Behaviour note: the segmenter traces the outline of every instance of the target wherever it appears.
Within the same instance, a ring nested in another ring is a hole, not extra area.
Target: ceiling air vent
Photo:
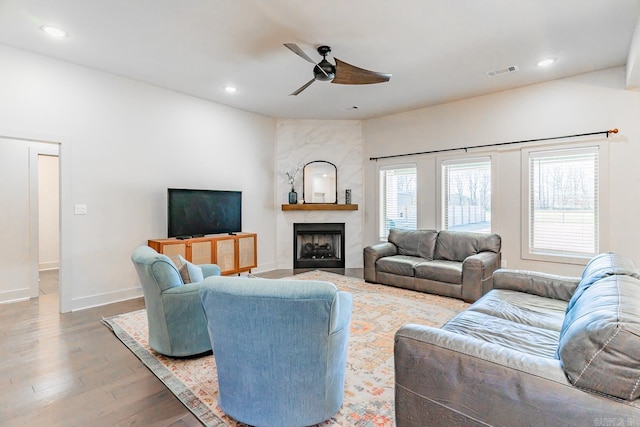
[[[519,70],[518,66],[514,65],[512,66],[507,67],[500,69],[494,70],[486,72],[487,76],[489,77],[493,77],[509,73],[515,72]]]

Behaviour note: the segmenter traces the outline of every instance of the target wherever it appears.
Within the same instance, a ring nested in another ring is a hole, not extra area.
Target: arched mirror
[[[312,161],[305,165],[303,171],[303,200],[305,204],[314,203],[337,203],[337,169],[334,164],[326,161]]]

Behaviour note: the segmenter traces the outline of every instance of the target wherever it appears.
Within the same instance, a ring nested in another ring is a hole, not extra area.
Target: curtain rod
[[[439,153],[463,150],[466,151],[470,149],[491,147],[525,143],[561,139],[579,137],[606,134],[607,139],[610,133],[617,134],[619,129],[615,128],[610,130],[586,133],[570,135],[550,137],[526,140],[496,143],[485,145],[470,146],[466,147],[454,148],[436,150],[419,152],[373,157],[368,160],[375,160],[408,156]]]

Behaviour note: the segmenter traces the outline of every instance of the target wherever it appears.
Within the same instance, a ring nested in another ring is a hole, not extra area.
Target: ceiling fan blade
[[[364,69],[351,65],[334,57],[336,70],[334,80],[333,78],[332,83],[353,85],[358,84],[373,84],[377,83],[388,82],[392,75],[390,74],[377,72]]]
[[[301,48],[294,43],[285,43],[284,46],[288,48],[299,56],[311,63],[315,64],[316,62],[309,57]]]
[[[315,77],[298,89],[290,94],[290,96],[294,96],[299,94],[300,93],[312,84],[315,80]]]

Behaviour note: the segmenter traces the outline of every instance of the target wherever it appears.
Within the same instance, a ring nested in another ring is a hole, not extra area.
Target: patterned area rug
[[[342,408],[333,418],[324,422],[319,426],[361,426],[366,427],[394,425],[394,377],[393,356],[394,334],[403,324],[414,323],[438,327],[470,305],[463,301],[381,285],[373,285],[358,279],[321,271],[313,271],[293,276],[296,280],[322,280],[334,283],[339,289],[352,293],[354,302],[352,316],[345,385],[345,391]],[[217,405],[217,380],[215,363],[213,355],[186,359],[171,358],[156,353],[148,347],[147,319],[145,309],[104,319],[105,324],[113,330],[116,335],[206,426],[244,426],[225,415]]]

